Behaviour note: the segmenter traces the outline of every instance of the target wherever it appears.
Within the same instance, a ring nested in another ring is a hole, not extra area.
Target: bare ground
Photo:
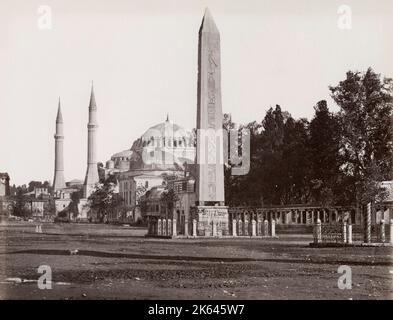
[[[393,295],[393,249],[388,247],[342,248],[310,248],[311,236],[305,235],[294,236],[284,235],[277,239],[187,239],[161,240],[144,238],[145,229],[127,228],[120,226],[76,224],[43,224],[43,234],[35,234],[35,223],[13,222],[6,225],[0,225],[0,299],[7,299],[391,299]],[[39,290],[36,280],[42,275],[37,272],[39,265],[48,265],[52,268],[53,286],[52,290]],[[352,290],[339,290],[337,283],[340,275],[337,270],[340,265],[349,265],[352,270]],[[77,255],[70,255],[70,250],[78,249]]]

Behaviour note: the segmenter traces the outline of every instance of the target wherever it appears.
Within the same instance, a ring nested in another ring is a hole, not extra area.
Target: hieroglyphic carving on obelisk
[[[197,148],[196,152],[197,156],[197,202],[199,205],[224,204],[224,178],[223,155],[222,118],[221,85],[220,36],[219,32],[208,8],[205,12],[199,32],[198,61],[198,80],[197,113]]]

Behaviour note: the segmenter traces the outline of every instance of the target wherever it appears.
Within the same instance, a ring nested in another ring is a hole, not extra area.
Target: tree
[[[43,182],[39,181],[30,181],[28,184],[28,189],[27,187],[28,192],[30,192],[34,191],[35,188],[47,188],[49,193],[50,192],[52,188],[48,180]]]
[[[104,165],[103,164],[102,162],[98,162],[97,164],[97,168],[99,177],[99,182],[104,183],[106,178]]]
[[[166,211],[165,209],[166,215],[166,219],[168,219],[169,213],[172,213],[173,216],[173,211],[176,201],[180,200],[179,199],[173,189],[167,189],[162,192],[160,200],[165,205]]]
[[[72,214],[72,218],[75,219],[76,219],[79,213],[78,205],[79,205],[80,200],[81,196],[81,192],[80,191],[76,191],[71,194],[71,201],[68,207],[69,209],[70,214]]]
[[[282,204],[283,194],[285,186],[284,176],[282,168],[282,164],[284,135],[284,116],[279,105],[276,105],[275,109],[270,108],[267,112],[262,124],[263,132],[262,130],[260,144],[256,151],[256,174],[257,182],[254,194],[257,197],[262,195],[261,204],[277,205]]]
[[[98,183],[94,192],[89,196],[88,201],[89,205],[92,210],[96,211],[99,222],[104,222],[108,214],[116,210],[121,207],[124,201],[118,193],[115,193],[116,181],[113,176],[109,176],[103,183]]]
[[[15,216],[24,217],[28,217],[31,213],[29,209],[28,211],[27,205],[28,205],[26,196],[24,196],[24,191],[22,188],[18,188],[12,202],[11,206],[12,210],[12,214]]]
[[[318,102],[314,108],[315,114],[309,125],[310,135],[309,143],[310,175],[310,189],[312,202],[326,206],[337,204],[337,198],[342,205],[343,203],[345,192],[340,183],[340,176],[341,178],[340,168],[342,161],[339,151],[340,147],[340,138],[341,134],[339,118],[328,110],[327,101],[323,100]]]
[[[296,120],[289,116],[288,116],[284,126],[284,133],[282,149],[281,170],[282,196],[280,200],[280,204],[291,204],[308,203],[310,192],[309,188],[310,168],[311,164],[310,157],[308,150],[309,138],[309,122],[305,119]]]
[[[55,215],[56,209],[55,203],[54,199],[49,199],[48,201],[44,203],[44,214],[47,215]]]
[[[348,71],[346,79],[334,87],[330,87],[332,97],[340,108],[339,114],[341,123],[342,136],[340,150],[345,162],[342,168],[346,175],[352,179],[355,198],[356,202],[364,205],[378,198],[383,199],[384,190],[380,189],[380,181],[392,179],[392,147],[393,143],[391,126],[393,97],[392,92],[393,84],[392,79],[383,78],[370,68],[365,73]]]

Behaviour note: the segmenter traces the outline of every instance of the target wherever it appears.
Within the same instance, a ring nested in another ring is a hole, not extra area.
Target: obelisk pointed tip
[[[203,19],[201,24],[200,31],[200,32],[209,33],[215,33],[219,34],[219,32],[211,13],[208,7],[206,7],[205,10]]]

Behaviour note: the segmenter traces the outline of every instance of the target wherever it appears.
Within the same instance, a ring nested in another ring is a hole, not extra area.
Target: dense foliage
[[[340,109],[337,113],[330,112],[326,101],[319,101],[314,108],[315,112],[311,121],[304,119],[295,119],[278,105],[274,108],[270,108],[261,122],[254,122],[239,127],[250,129],[250,153],[251,163],[250,172],[243,176],[231,176],[231,162],[225,168],[225,183],[226,203],[230,205],[269,205],[314,204],[326,206],[337,205],[361,205],[386,196],[386,192],[378,186],[381,181],[392,179],[393,139],[391,122],[392,118],[392,80],[382,77],[369,68],[365,73],[355,72],[348,72],[345,79],[336,86],[330,88],[332,98]],[[224,128],[231,128],[235,127],[229,115],[224,115]]]

